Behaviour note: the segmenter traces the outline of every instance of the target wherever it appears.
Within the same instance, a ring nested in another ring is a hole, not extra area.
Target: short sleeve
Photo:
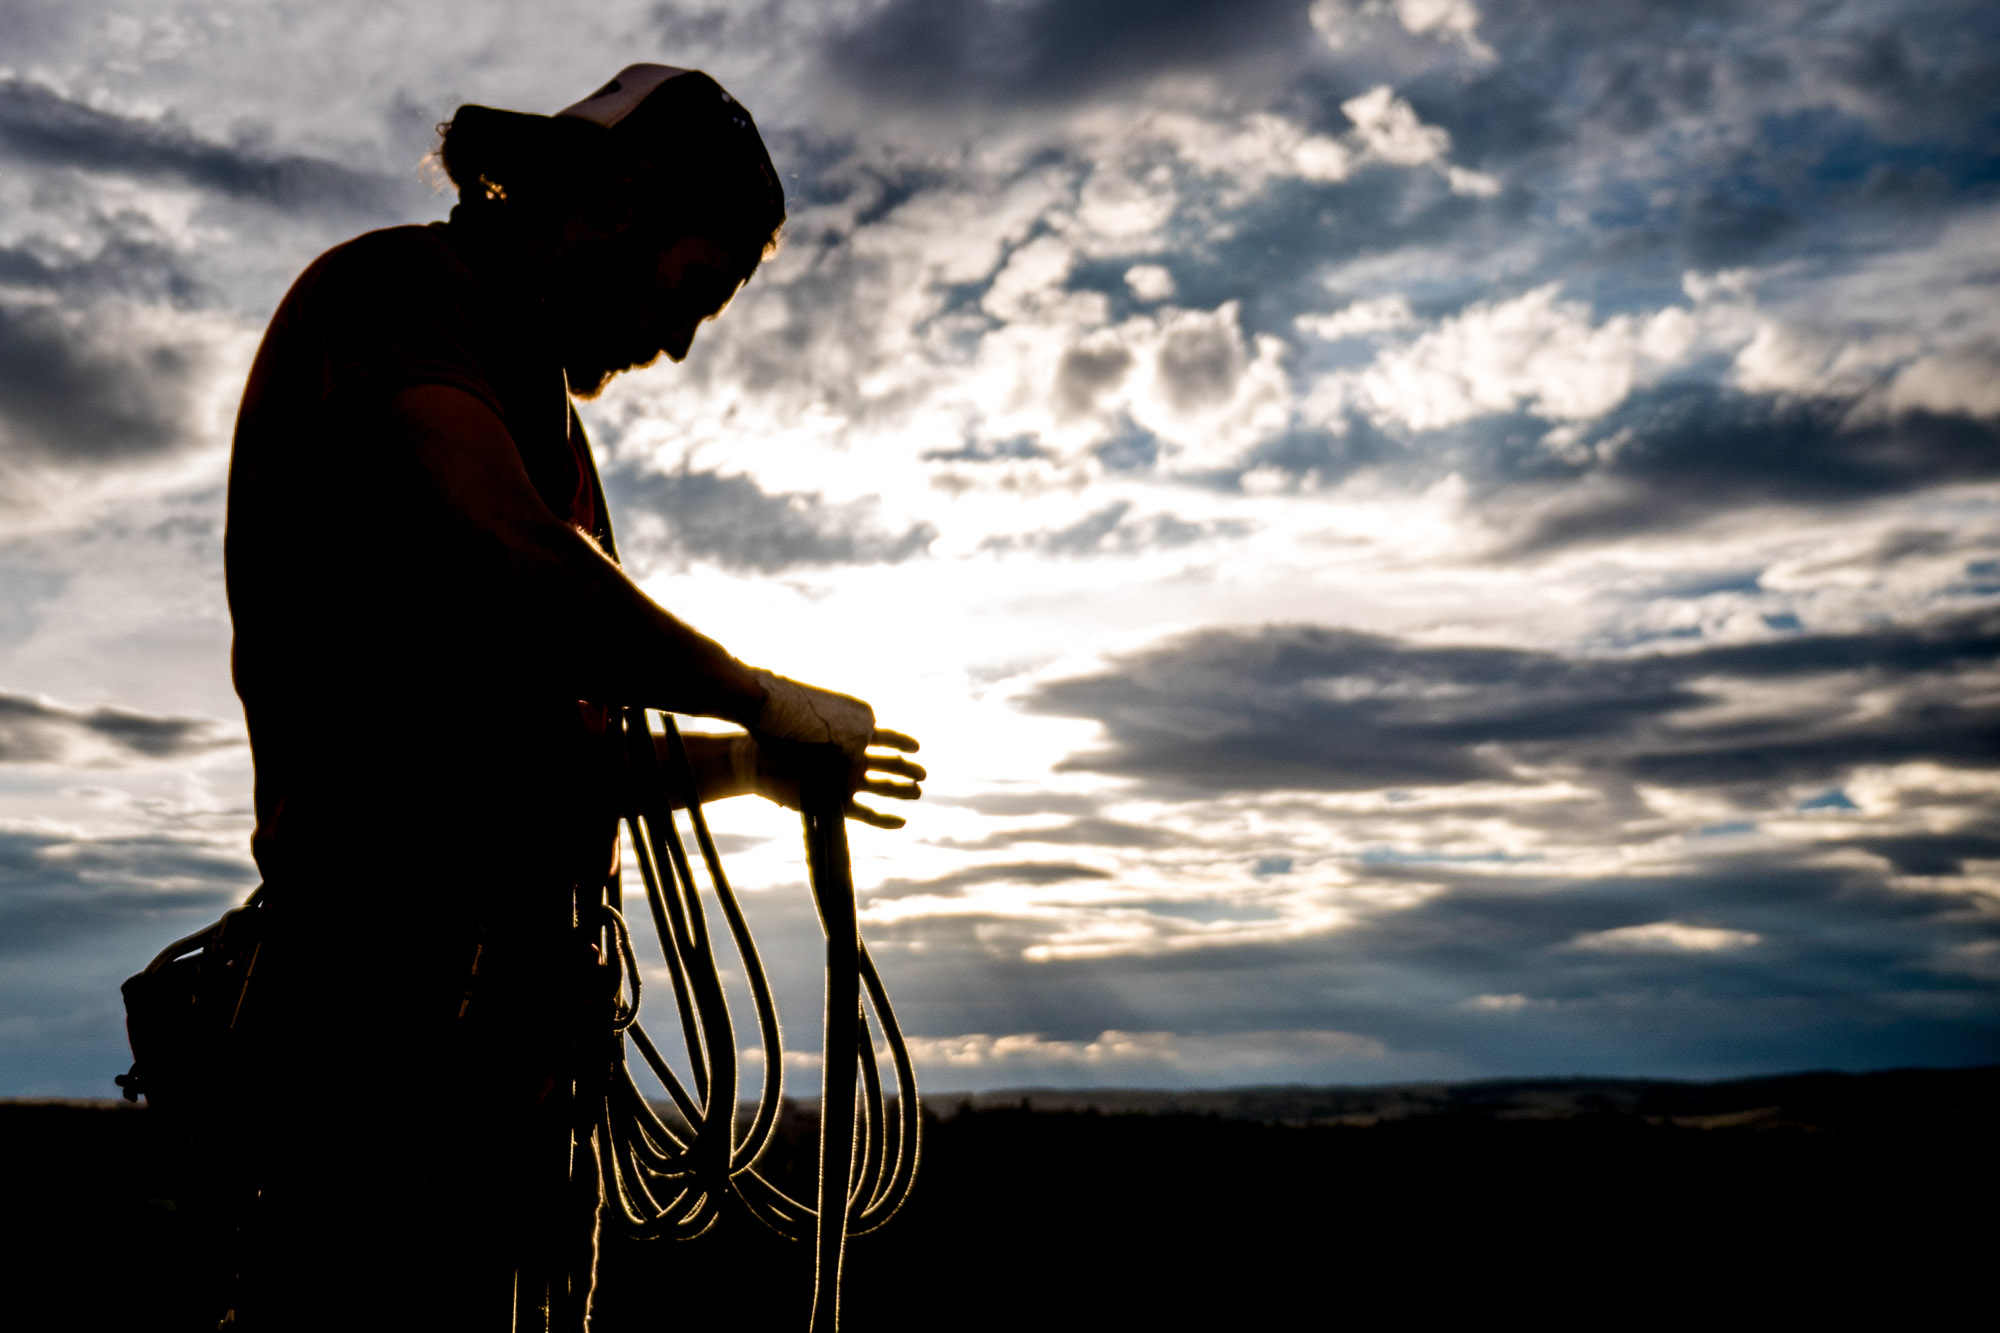
[[[501,401],[482,366],[481,305],[473,277],[447,241],[430,228],[407,227],[367,234],[325,256],[303,313],[320,342],[322,404],[331,414],[345,416],[383,404],[404,388],[422,384],[445,384],[471,392],[503,416]]]

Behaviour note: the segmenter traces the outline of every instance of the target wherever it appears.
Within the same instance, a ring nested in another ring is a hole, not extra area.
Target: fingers
[[[925,780],[929,774],[924,766],[898,756],[869,756],[862,767],[867,771],[883,773],[919,781]]]
[[[875,811],[850,799],[845,812],[848,818],[854,819],[880,829],[895,830],[904,827],[907,821],[902,817]]]
[[[845,805],[846,817],[880,829],[894,830],[906,827],[907,820],[860,804],[852,798],[859,793],[900,801],[917,800],[923,795],[920,783],[929,777],[927,768],[897,753],[865,753],[857,757],[851,753],[847,779],[853,788]],[[759,790],[768,797],[795,809],[799,798],[796,766],[818,738],[799,737],[803,747],[795,753],[777,742],[794,738],[778,734],[757,738],[774,743],[757,745]],[[870,727],[868,745],[892,751],[916,752],[921,744],[911,735],[890,728]]]
[[[858,789],[870,794],[902,800],[914,800],[921,798],[921,787],[914,783],[902,783],[870,778],[863,781]]]
[[[876,727],[874,731],[870,744],[908,752],[914,752],[920,749],[920,743],[913,737],[905,733],[886,728]]]

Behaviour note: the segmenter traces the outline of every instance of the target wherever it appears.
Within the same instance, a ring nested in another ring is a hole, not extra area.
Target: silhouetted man
[[[868,745],[914,751],[910,737],[876,728],[867,704],[748,667],[644,596],[612,560],[603,494],[571,398],[594,396],[614,374],[667,357],[677,362],[773,248],[785,215],[782,189],[749,114],[705,74],[640,64],[553,118],[466,106],[442,129],[441,162],[461,194],[449,223],[378,230],[333,249],[305,270],[275,314],[247,384],[234,442],[226,549],[236,679],[257,765],[255,852],[274,916],[264,1015],[282,1027],[260,1111],[262,1200],[253,1226],[241,1311],[252,1327],[508,1328],[516,1271],[553,1201],[523,1171],[547,1141],[579,1015],[602,1007],[577,991],[593,960],[573,904],[598,892],[615,861],[618,765],[605,707],[636,704],[739,723],[744,736],[689,739],[700,795],[797,799],[785,754],[842,752],[853,791],[914,798],[921,767]],[[888,828],[903,821],[850,803],[850,814]]]

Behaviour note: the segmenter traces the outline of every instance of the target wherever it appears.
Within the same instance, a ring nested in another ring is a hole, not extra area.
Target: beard
[[[663,354],[656,340],[645,330],[634,325],[629,310],[602,307],[580,308],[564,313],[569,324],[564,341],[564,369],[571,395],[585,401],[596,398],[617,374],[654,364]]]
[[[654,364],[662,354],[658,339],[630,298],[631,283],[627,275],[634,270],[634,262],[622,244],[613,241],[588,250],[572,259],[555,314],[558,326],[555,332],[571,394],[582,400],[595,399],[618,373]]]
[[[573,398],[586,401],[593,400],[603,391],[622,368],[614,368],[593,363],[581,364],[571,357],[564,366],[568,391]]]

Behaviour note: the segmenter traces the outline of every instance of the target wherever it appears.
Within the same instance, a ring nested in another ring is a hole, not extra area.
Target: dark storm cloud
[[[1480,5],[1480,37],[1500,55],[1494,70],[1503,77],[1545,87],[1568,87],[1580,108],[1621,132],[1642,135],[1668,120],[1716,112],[1727,98],[1748,94],[1851,107],[1891,133],[1963,134],[1992,107],[1993,48],[2000,37],[2000,20],[1982,0],[1915,0],[1879,6],[1830,6],[1798,1],[1760,6],[1753,21],[1742,7],[1710,0],[1664,5],[1637,0],[1488,0]]]
[[[1139,8],[1120,0],[891,0],[826,40],[822,59],[833,75],[867,91],[921,102],[1010,104],[1081,99],[1148,76],[1171,71],[1206,71],[1241,57],[1296,47],[1315,41],[1302,4],[1289,0],[1165,0]]]
[[[1166,512],[1130,518],[1131,502],[1116,501],[1062,528],[1029,534],[988,537],[979,549],[1000,552],[1027,551],[1045,556],[1079,558],[1177,548],[1208,540],[1245,536],[1255,530],[1256,524],[1241,520],[1188,521]]]
[[[1993,917],[1967,909],[1968,894],[1888,884],[1884,871],[1867,865],[1801,866],[1771,855],[1747,855],[1708,863],[1699,874],[1636,875],[1582,881],[1511,876],[1502,881],[1434,864],[1409,871],[1435,891],[1402,911],[1367,913],[1345,930],[1212,949],[1027,961],[996,946],[1034,943],[1034,930],[1018,919],[974,913],[878,922],[868,932],[891,975],[906,1029],[922,1033],[1033,1031],[1068,1039],[1091,1039],[1104,1027],[1185,1032],[1327,1029],[1363,1034],[1398,1052],[1448,1052],[1461,1077],[1522,1071],[1702,1074],[1764,1069],[1973,1062],[1989,1058],[1996,1038],[1992,980],[1970,975],[1958,964],[1996,942]],[[1603,932],[1667,921],[1739,934],[1731,947],[1591,947]],[[920,937],[921,953],[890,947]]]
[[[1499,57],[1486,65],[1444,60],[1395,83],[1424,120],[1451,133],[1453,161],[1500,175],[1512,196],[1534,200],[1543,268],[1618,298],[1644,290],[1669,298],[1684,268],[1712,269],[1806,254],[1816,263],[1850,251],[1856,237],[1880,227],[1906,237],[1985,199],[1993,173],[1991,143],[2000,126],[2000,10],[1968,0],[1939,0],[1868,7],[1775,3],[1751,11],[1729,5],[1502,1],[1480,5],[1479,36]],[[1286,95],[1336,129],[1339,99],[1384,76],[1366,67],[1373,50],[1363,45],[1304,76]],[[1558,222],[1548,212],[1567,196],[1574,221]],[[1587,185],[1575,177],[1579,163],[1590,163]]]
[[[109,237],[95,252],[85,257],[52,258],[30,246],[0,246],[0,287],[49,292],[70,300],[123,296],[191,305],[202,290],[197,279],[187,271],[180,256],[136,226],[124,226],[114,219]]]
[[[1747,198],[1711,186],[1702,190],[1687,208],[1679,244],[1694,267],[1707,270],[1740,266],[1762,257],[1796,228],[1800,220],[1792,210],[1774,202]]]
[[[1121,660],[1105,673],[1043,684],[1023,701],[1029,712],[1096,718],[1107,730],[1105,746],[1066,759],[1063,768],[1118,774],[1170,794],[1280,789],[1350,790],[1457,783],[1505,776],[1514,762],[1553,764],[1606,777],[1685,785],[1831,781],[1852,764],[1926,759],[1984,766],[2000,751],[2000,705],[1965,687],[1965,673],[2000,662],[2000,611],[1988,610],[1919,624],[1624,658],[1586,658],[1515,649],[1418,645],[1377,635],[1307,626],[1201,630]],[[1794,684],[1782,699],[1714,723],[1695,711],[1728,698],[1731,685]],[[1864,688],[1877,697],[1868,709],[1844,706]]]
[[[36,833],[0,832],[0,1016],[0,1065],[6,1066],[10,1093],[114,1094],[110,1079],[130,1063],[119,996],[120,981],[143,967],[168,942],[186,936],[241,900],[256,879],[246,857],[230,857],[201,844],[158,837],[65,838]]]
[[[86,711],[69,709],[23,696],[0,693],[0,763],[57,762],[65,758],[79,742],[108,746],[122,759],[164,759],[190,756],[237,742],[218,735],[217,724],[201,719],[152,716],[109,707]]]
[[[1539,1025],[1553,1048],[1582,1035],[1599,1060],[1620,1044],[1619,1029],[1629,1024],[1644,1029],[1643,1047],[1674,1063],[1804,1064],[1801,1044],[1858,1042],[1871,1051],[1836,1058],[1917,1061],[1917,1046],[1930,1047],[1923,1059],[1961,1059],[1996,1033],[1990,1006],[1965,1001],[1993,990],[1951,967],[1952,950],[1990,946],[1996,935],[1992,918],[1968,910],[1966,893],[1894,886],[1873,866],[1808,867],[1767,853],[1719,860],[1695,874],[1626,877],[1581,883],[1483,882],[1424,867],[1424,879],[1447,881],[1449,889],[1404,912],[1373,917],[1335,947],[1374,968],[1460,989],[1467,996],[1521,997],[1521,1011],[1511,1019],[1505,1007],[1381,1016],[1377,1020],[1391,1044],[1429,1045],[1466,1023]],[[1742,933],[1756,940],[1726,948],[1590,947],[1604,932],[1665,921]]]
[[[1562,477],[1563,489],[1531,518],[1515,549],[1533,551],[1686,524],[1728,509],[1761,504],[1837,505],[1946,484],[2000,476],[2000,423],[1920,412],[1855,421],[1852,400],[1748,395],[1714,385],[1678,384],[1642,391],[1590,426],[1582,440],[1591,443],[1618,438],[1607,459]],[[1495,465],[1512,471],[1503,479],[1533,485],[1569,471],[1552,454],[1498,454]],[[1587,474],[1595,485],[1574,484]]]
[[[208,360],[203,346],[144,336],[125,336],[93,326],[71,312],[45,305],[0,302],[0,452],[54,462],[88,465],[170,450],[190,443],[194,388]]]
[[[607,472],[608,489],[615,504],[660,517],[666,524],[663,549],[679,558],[711,560],[728,568],[772,573],[793,567],[900,562],[926,553],[937,532],[930,524],[918,522],[897,533],[877,527],[873,503],[831,504],[815,493],[766,493],[750,478],[688,469],[663,473],[622,466]]]
[[[398,191],[398,183],[321,159],[295,155],[270,155],[251,148],[208,142],[170,118],[140,119],[105,112],[66,98],[46,86],[17,79],[0,80],[0,151],[17,161],[40,167],[66,167],[146,178],[169,178],[233,198],[259,201],[286,209],[335,209],[363,213],[385,209]]]
[[[240,898],[255,876],[245,859],[225,856],[206,846],[156,837],[109,838],[73,840],[28,833],[0,833],[0,956],[19,957],[36,954],[54,945],[73,946],[77,941],[200,912],[217,913]],[[163,929],[157,945],[163,946],[174,936]]]

